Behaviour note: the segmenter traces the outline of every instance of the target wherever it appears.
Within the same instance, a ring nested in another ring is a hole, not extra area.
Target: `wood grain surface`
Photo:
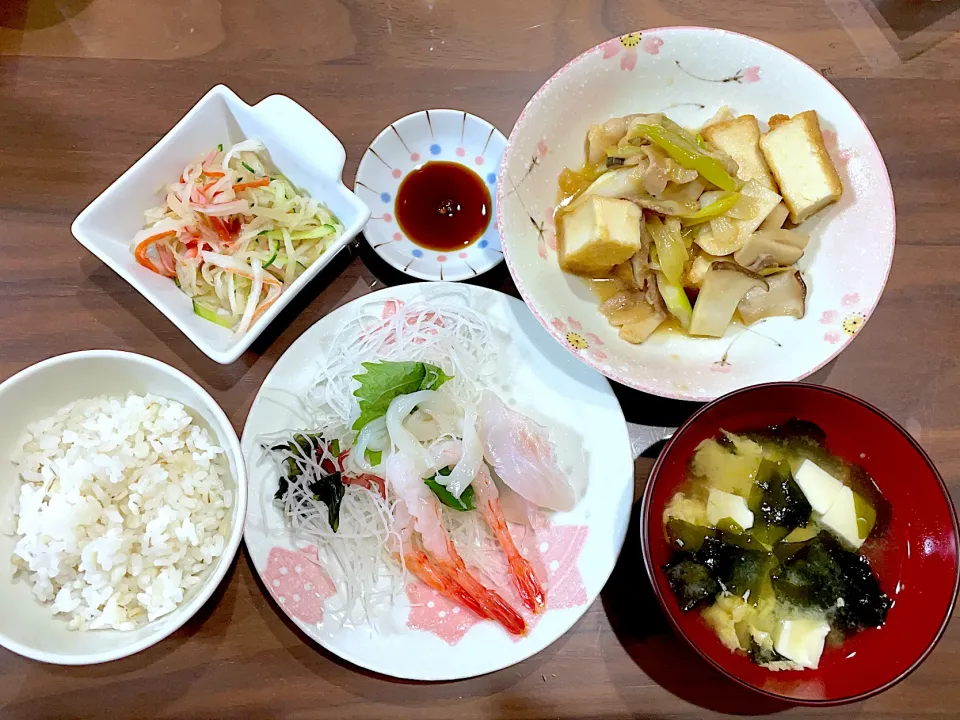
[[[888,164],[898,207],[898,243],[890,281],[874,316],[847,351],[814,378],[875,402],[908,427],[937,462],[955,497],[960,485],[960,204],[957,191],[960,161],[960,14],[956,1],[832,0],[731,0],[719,4],[684,0],[483,0],[275,0],[2,0],[0,15],[0,379],[51,355],[86,348],[123,348],[155,357],[187,372],[212,393],[240,431],[260,382],[281,353],[319,317],[352,299],[399,279],[366,253],[342,255],[295,301],[241,360],[224,368],[203,357],[157,310],[71,238],[68,225],[83,207],[157,140],[214,84],[225,83],[251,104],[272,93],[288,94],[321,119],[346,145],[348,185],[365,146],[388,122],[418,109],[449,106],[480,114],[507,133],[532,92],[568,58],[613,35],[660,25],[709,25],[742,31],[783,47],[821,71],[849,98],[871,128]],[[553,646],[518,666],[477,679],[433,685],[392,681],[354,668],[313,645],[282,617],[255,577],[243,551],[212,602],[180,632],[136,657],[92,668],[42,666],[0,649],[0,718],[135,717],[182,718],[544,718],[711,717],[723,714],[868,717],[960,717],[960,625],[953,624],[926,663],[905,682],[874,699],[847,708],[814,710],[777,704],[738,688],[707,667],[669,631],[646,582],[636,537],[631,533],[613,579],[579,623]],[[676,426],[696,407],[617,389],[628,419],[641,425]],[[515,293],[504,269],[482,282]],[[653,461],[637,460],[637,494],[641,492]]]

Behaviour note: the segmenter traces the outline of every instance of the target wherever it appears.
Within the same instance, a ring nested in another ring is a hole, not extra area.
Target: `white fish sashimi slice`
[[[533,420],[509,408],[492,393],[485,390],[480,405],[480,435],[486,460],[505,484],[525,499],[541,507],[558,511],[569,511],[576,505],[576,495],[569,481],[558,466],[556,454],[545,429]]]

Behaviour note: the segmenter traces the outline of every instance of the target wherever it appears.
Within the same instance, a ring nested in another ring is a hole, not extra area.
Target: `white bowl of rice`
[[[95,664],[129,656],[162,640],[186,623],[212,595],[231,565],[241,539],[247,492],[245,467],[236,432],[220,407],[196,382],[166,364],[144,356],[119,351],[97,350],[61,355],[36,364],[0,384],[0,590],[4,612],[0,614],[0,646],[39,661],[69,665]]]

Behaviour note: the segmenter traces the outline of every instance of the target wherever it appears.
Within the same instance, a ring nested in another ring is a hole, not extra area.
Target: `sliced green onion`
[[[255,175],[256,175],[256,171],[244,161],[241,161],[242,166],[246,169],[251,173]]]

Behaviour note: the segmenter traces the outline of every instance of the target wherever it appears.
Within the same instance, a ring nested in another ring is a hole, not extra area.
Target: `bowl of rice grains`
[[[99,350],[60,355],[25,369],[0,385],[0,567],[0,589],[4,610],[0,615],[0,645],[22,655],[46,662],[71,665],[95,664],[129,656],[164,639],[187,622],[212,595],[230,567],[240,541],[246,501],[246,474],[237,436],[228,418],[206,391],[181,372],[157,360],[126,352]]]

